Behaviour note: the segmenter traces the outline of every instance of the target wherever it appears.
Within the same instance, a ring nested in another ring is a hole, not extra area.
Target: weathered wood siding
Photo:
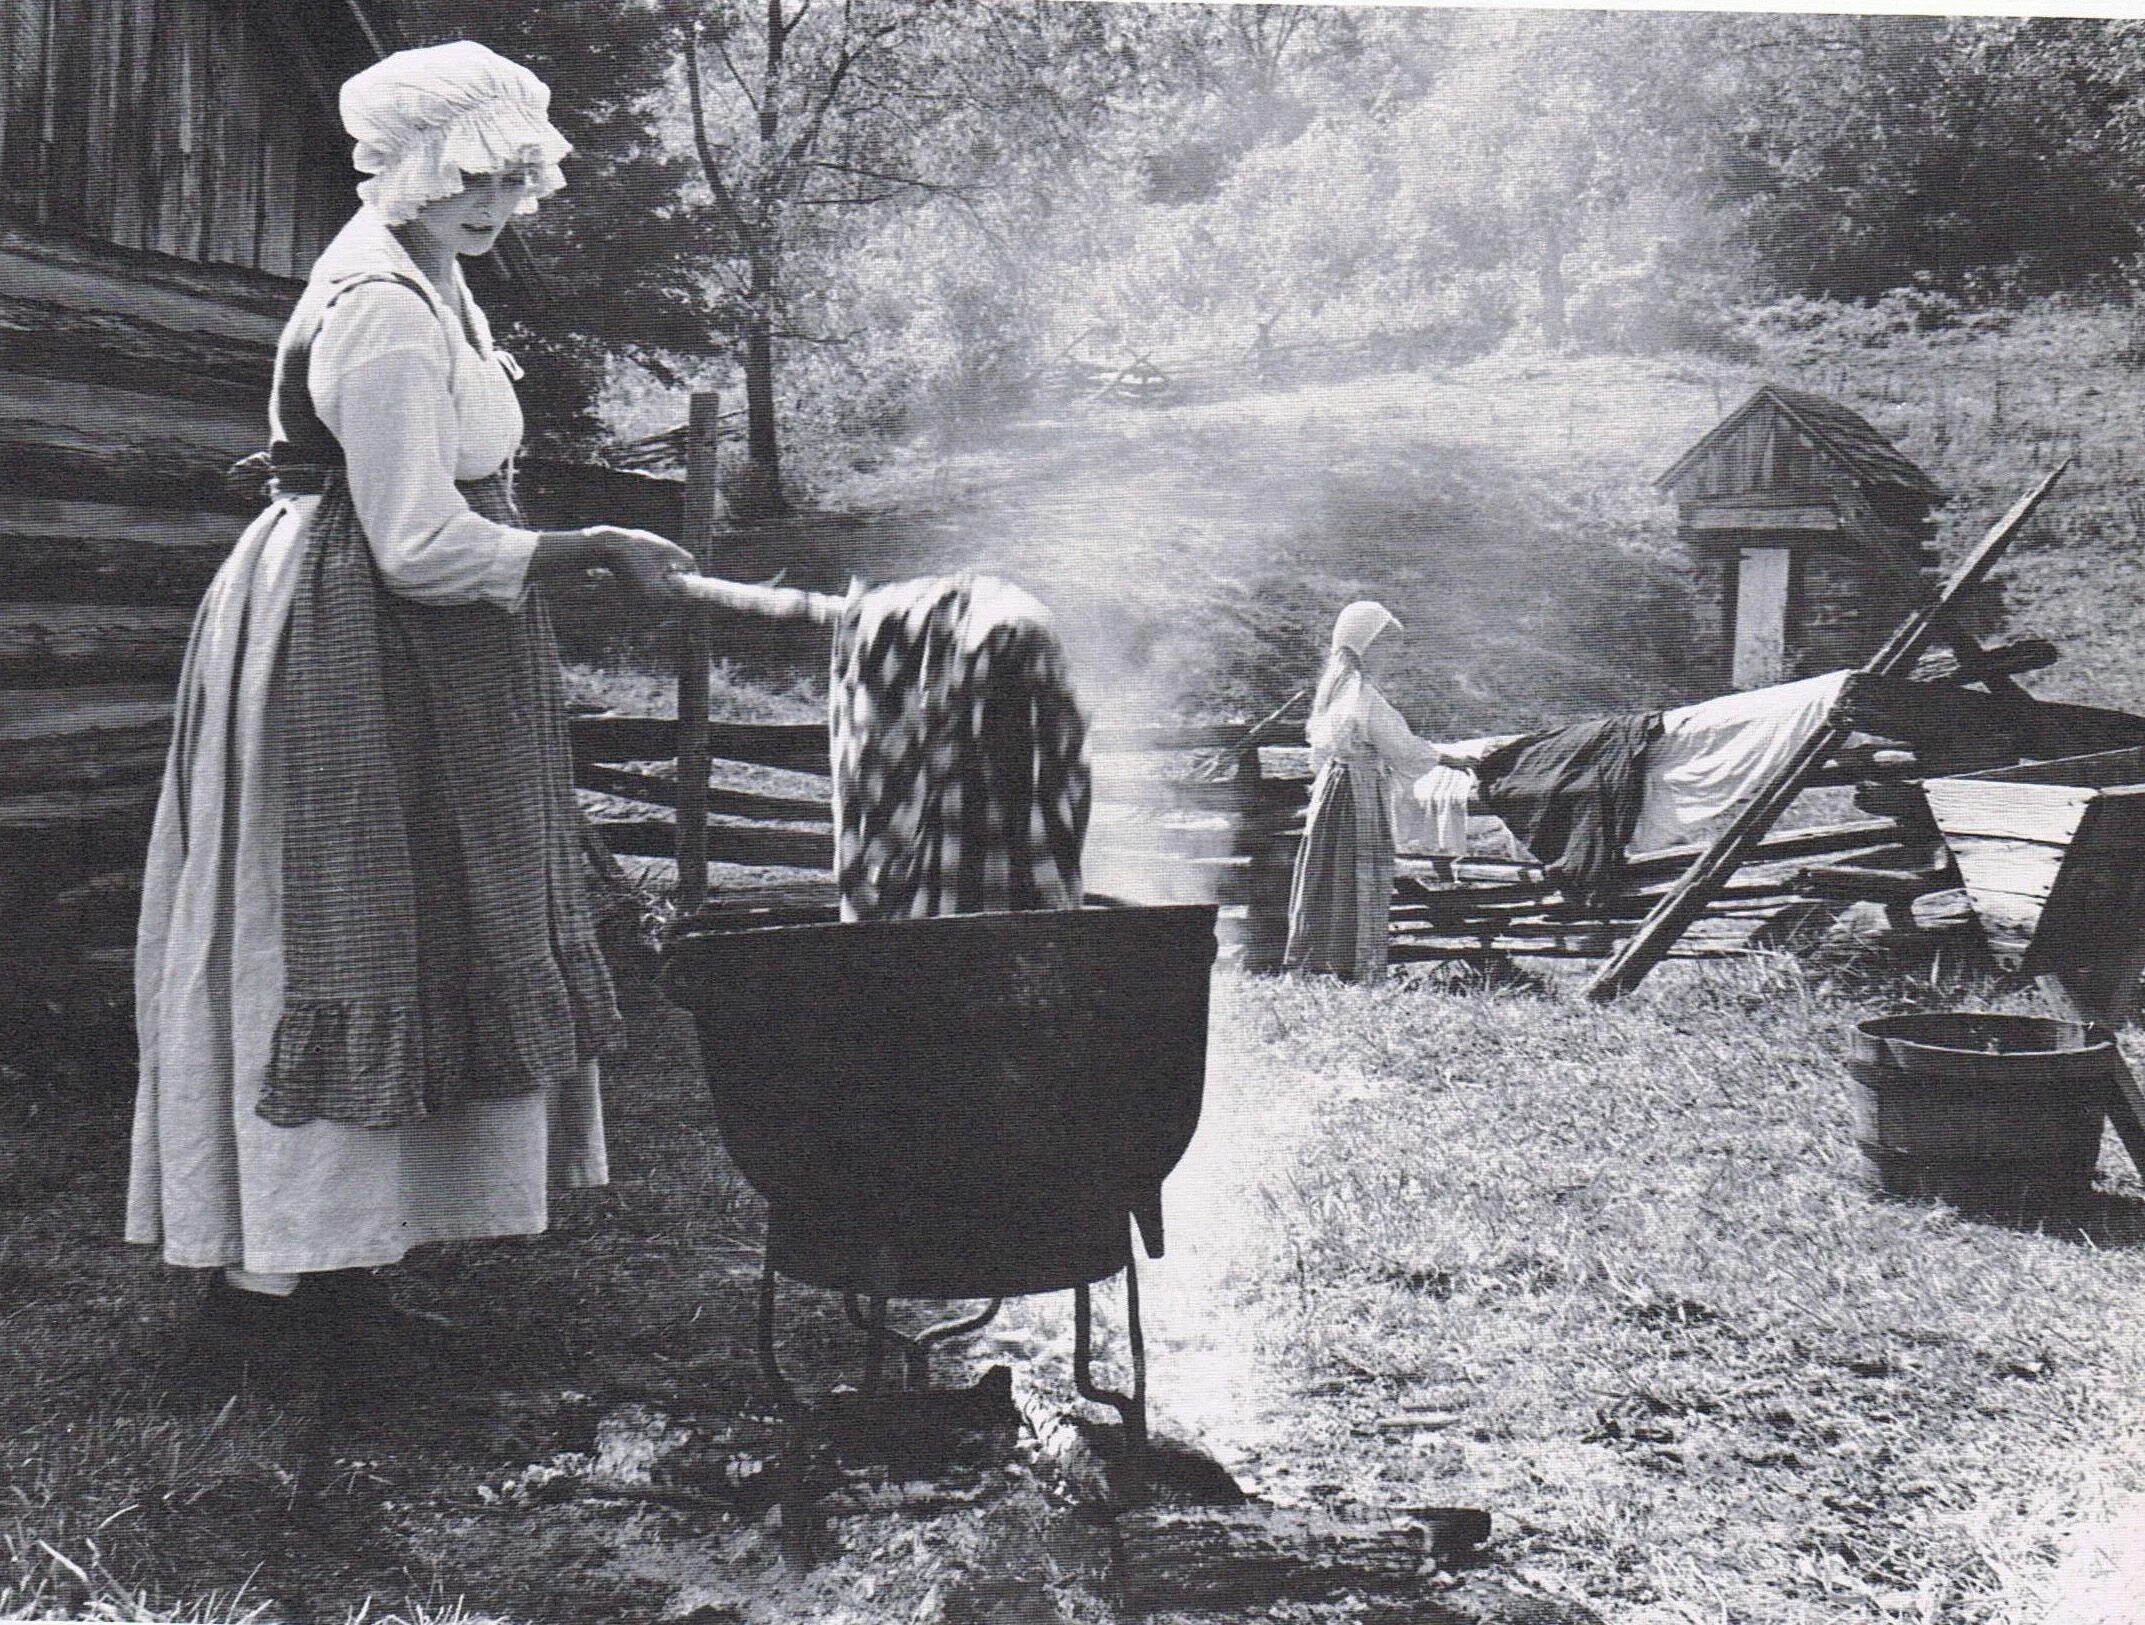
[[[346,0],[0,0],[0,1029],[90,968],[113,990],[125,986],[142,854],[168,741],[173,683],[199,597],[260,499],[225,485],[228,465],[265,445],[273,347],[317,252],[357,207],[347,142],[332,116],[333,87],[370,58],[370,26]],[[605,519],[677,532],[677,484],[544,464],[523,480],[532,520],[553,528]]]
[[[1773,497],[1804,490],[1821,499],[1836,477],[1814,444],[1778,411],[1760,408],[1709,447],[1697,468],[1677,488],[1684,501],[1764,493]]]
[[[353,207],[347,141],[322,114],[318,55],[291,8],[236,0],[0,0],[0,211],[22,221],[198,262],[236,265],[300,278]]]
[[[1725,424],[1673,474],[1671,488],[1680,505],[1682,539],[1693,557],[1699,592],[1698,622],[1706,666],[1737,686],[1753,686],[1772,665],[1754,658],[1754,630],[1741,612],[1742,559],[1756,551],[1788,560],[1783,625],[1764,634],[1779,660],[1778,680],[1856,666],[1877,650],[1913,603],[1913,593],[1875,549],[1889,551],[1895,564],[1925,570],[1935,561],[1926,546],[1932,531],[1925,505],[1893,487],[1866,482],[1775,405],[1763,401]]]

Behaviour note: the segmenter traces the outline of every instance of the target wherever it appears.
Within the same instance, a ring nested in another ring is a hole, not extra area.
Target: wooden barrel
[[[2125,1067],[2110,1031],[2097,1024],[1975,1012],[1931,1012],[1871,1019],[1857,1025],[1849,1050],[1857,1142],[1886,1193],[1940,1198],[1973,1211],[2043,1212],[2082,1199],[2091,1187],[2107,1104]]]

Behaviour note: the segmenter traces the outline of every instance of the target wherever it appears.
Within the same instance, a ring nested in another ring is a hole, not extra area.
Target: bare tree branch
[[[729,51],[726,37],[716,40],[717,49],[727,70],[743,96],[757,114],[759,107],[758,95],[746,79]]]
[[[690,110],[696,148],[703,173],[721,215],[749,254],[758,254],[760,247],[758,237],[723,179],[719,159],[708,132],[699,47],[700,24],[696,19],[687,25],[685,36],[686,63]]]
[[[841,98],[844,86],[858,63],[878,46],[910,26],[922,12],[922,6],[910,6],[876,28],[865,31],[860,39],[851,44],[848,30],[853,8],[844,4],[844,42],[806,120],[804,128],[793,138],[785,156],[785,168],[795,168],[816,146],[829,116]]]
[[[906,188],[933,193],[953,193],[965,190],[956,183],[932,180],[919,176],[878,170],[867,166],[850,164],[828,159],[813,159],[808,162],[807,168],[885,182],[899,188]]]

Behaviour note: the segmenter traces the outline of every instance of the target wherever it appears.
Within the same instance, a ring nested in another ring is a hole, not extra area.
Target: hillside
[[[2145,504],[2128,479],[2145,461],[2145,376],[2119,358],[2132,333],[2127,312],[2042,306],[2014,316],[1927,314],[1897,301],[1874,309],[1808,305],[1773,311],[1753,329],[1750,358],[1489,356],[1478,361],[1176,407],[1084,403],[1008,422],[986,440],[898,448],[828,486],[821,517],[739,535],[727,566],[740,575],[788,569],[825,581],[961,567],[999,571],[1031,586],[1064,616],[1090,701],[1106,715],[1255,714],[1312,678],[1333,609],[1359,594],[1385,598],[1410,625],[1411,658],[1394,695],[1421,727],[1450,736],[1692,697],[1674,512],[1650,480],[1763,380],[1826,392],[1861,411],[1954,494],[1941,519],[1948,554],[1966,546],[2057,456],[2077,461],[2004,572],[2012,628],[2055,638],[2065,658],[2032,684],[2049,695],[2145,709],[2145,670],[2130,642],[2145,588],[2137,545]]]

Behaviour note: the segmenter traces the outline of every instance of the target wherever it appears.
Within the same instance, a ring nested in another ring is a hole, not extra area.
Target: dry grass
[[[820,721],[824,715],[824,683],[820,675],[802,673],[778,685],[744,673],[727,661],[718,659],[710,667],[709,713],[713,719],[746,723],[780,723]],[[670,717],[676,714],[676,679],[674,673],[622,662],[604,664],[570,663],[565,668],[568,703],[594,706],[632,716]]]
[[[2110,1141],[2105,1225],[2092,1239],[2000,1228],[1869,1194],[1850,1137],[1839,1053],[1851,1020],[1900,1001],[1830,990],[1789,961],[1660,973],[1640,996],[1604,1011],[1562,992],[1458,994],[1275,981],[1227,984],[1224,1019],[1260,1035],[1272,1060],[1323,1101],[1314,1133],[1266,1196],[1266,1256],[1245,1274],[1271,1359],[1292,1375],[1302,1411],[1296,1472],[1384,1500],[1478,1500],[1498,1514],[1506,1554],[1524,1570],[1592,1597],[1618,1619],[1763,1622],[1918,1620],[2015,1625],[2030,1618],[2066,1535],[2107,1488],[2145,1489],[2145,1268],[2138,1185]],[[1424,1426],[1378,1424],[1404,1412],[1432,1413]]]

